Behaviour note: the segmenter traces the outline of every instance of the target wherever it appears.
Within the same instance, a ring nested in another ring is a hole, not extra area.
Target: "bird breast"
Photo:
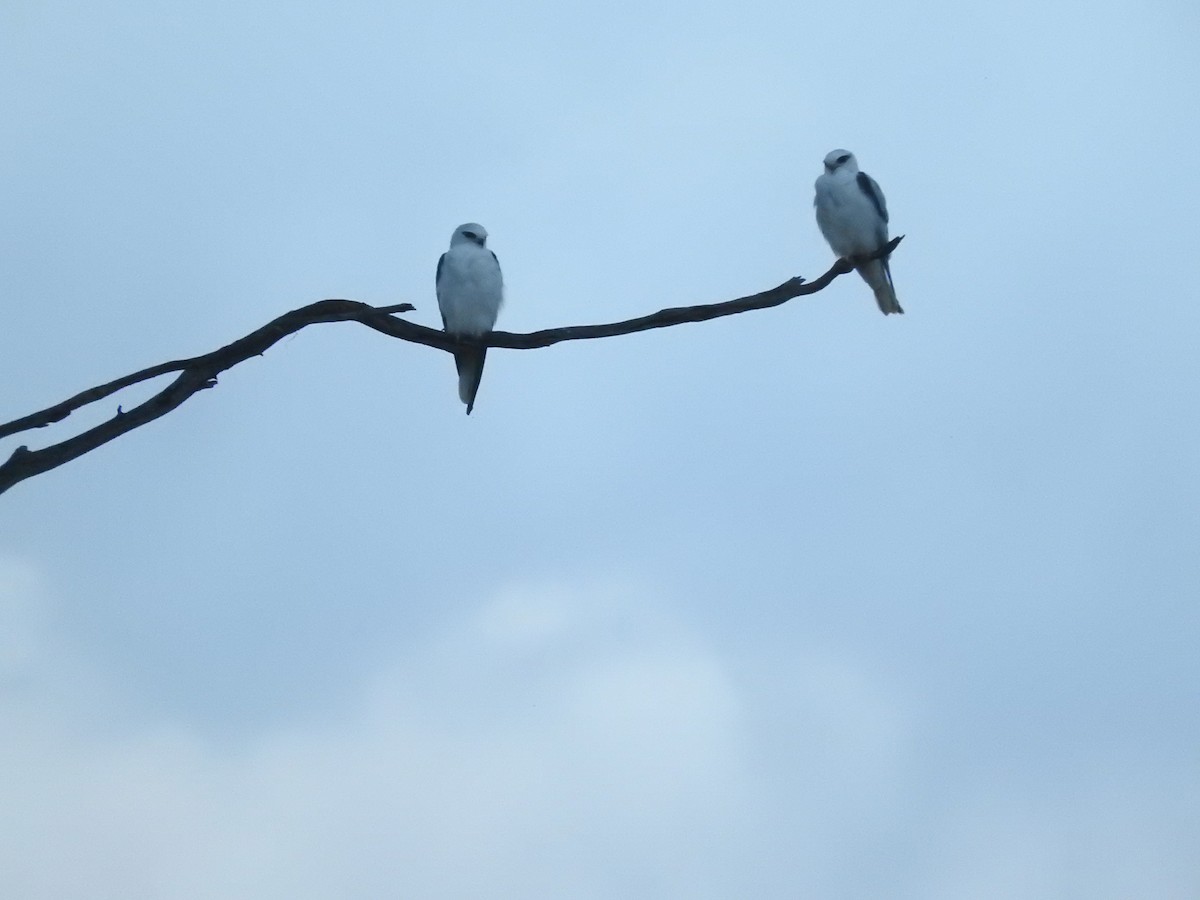
[[[816,194],[816,218],[821,231],[835,253],[843,257],[866,255],[878,250],[880,221],[878,214],[869,200],[853,181],[841,182],[828,178],[823,182],[818,178]]]
[[[496,321],[503,297],[502,281],[498,265],[491,252],[483,248],[462,247],[448,253],[439,286],[438,299],[447,330],[458,334],[480,335],[491,331]]]

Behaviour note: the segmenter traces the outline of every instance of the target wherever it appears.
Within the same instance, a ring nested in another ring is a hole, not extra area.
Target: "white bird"
[[[445,332],[455,336],[481,337],[492,331],[503,301],[503,281],[497,257],[486,245],[487,231],[480,224],[468,223],[459,226],[451,236],[449,250],[439,258],[436,275],[436,292]],[[481,379],[486,353],[486,347],[456,349],[454,355],[459,378],[459,395],[470,415]]]
[[[815,182],[815,207],[818,226],[832,249],[838,256],[849,259],[873,291],[879,308],[884,314],[904,312],[897,300],[887,257],[856,263],[856,259],[876,253],[888,240],[888,214],[883,193],[874,179],[859,170],[855,155],[843,149],[835,149],[824,158],[824,171]]]

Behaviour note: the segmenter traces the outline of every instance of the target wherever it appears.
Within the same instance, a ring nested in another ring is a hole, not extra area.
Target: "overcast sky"
[[[167,417],[0,497],[0,895],[30,900],[80,898],[1193,898],[1200,895],[1200,295],[1197,290],[1199,12],[1194,2],[753,4],[237,3],[0,0],[0,421],[15,418],[143,366],[220,347],[289,309],[326,297],[417,305],[412,320],[438,326],[433,269],[457,224],[483,222],[507,277],[506,331],[600,322],[756,292],[832,263],[811,213],[812,184],[829,149],[848,147],[883,188],[901,244],[892,267],[905,316],[883,317],[857,276],[777,309],[632,336],[490,355],[474,415],[464,416],[450,356],[348,324],[313,326],[241,366]],[[54,428],[0,441],[0,456],[65,437],[147,396],[145,389],[110,399]]]

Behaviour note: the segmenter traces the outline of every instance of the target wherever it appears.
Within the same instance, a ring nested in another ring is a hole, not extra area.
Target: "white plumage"
[[[436,292],[445,332],[457,336],[480,337],[489,333],[493,328],[503,301],[503,281],[497,256],[486,247],[487,230],[475,223],[468,223],[458,227],[452,235],[449,249],[439,260],[436,277]],[[486,347],[458,349],[454,355],[459,377],[459,395],[470,415],[480,383],[486,355]]]
[[[825,172],[816,179],[814,201],[818,226],[835,253],[854,262],[856,269],[872,289],[879,307],[884,314],[904,312],[897,300],[887,258],[860,262],[855,259],[877,252],[888,240],[888,215],[884,196],[878,184],[866,173],[860,172],[854,154],[839,148],[830,152],[824,159]]]

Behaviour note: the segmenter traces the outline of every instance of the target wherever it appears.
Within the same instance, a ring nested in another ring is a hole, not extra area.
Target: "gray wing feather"
[[[877,223],[876,234],[877,241],[881,245],[887,242],[888,228],[888,214],[884,197],[879,185],[867,173],[859,172],[856,177],[856,181],[863,194],[869,199],[880,218]]]
[[[443,322],[443,330],[446,326],[444,313],[440,309],[440,284],[446,255],[444,252],[439,258],[436,271],[435,280],[435,292],[438,296],[439,302],[439,309]]]
[[[857,183],[860,189],[872,203],[884,223],[888,223],[888,214],[883,194],[877,182],[864,172],[858,172],[857,177]]]

